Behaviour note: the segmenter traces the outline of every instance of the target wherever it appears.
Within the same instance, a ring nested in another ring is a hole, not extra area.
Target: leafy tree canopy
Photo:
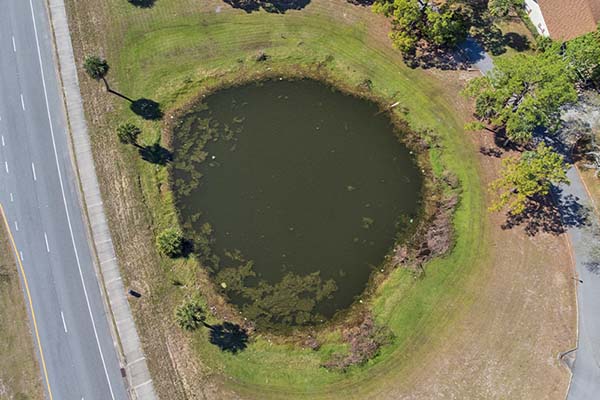
[[[161,232],[158,236],[156,240],[156,245],[158,250],[163,254],[169,257],[174,258],[179,257],[183,255],[183,250],[184,240],[183,233],[179,229],[173,228],[167,228]]]
[[[573,76],[562,57],[556,52],[547,52],[535,55],[519,54],[497,60],[495,68],[489,75],[472,80],[465,89],[466,94],[476,99],[476,108],[475,115],[479,121],[491,124],[501,129],[505,129],[508,140],[523,144],[531,140],[533,130],[539,126],[545,126],[550,128],[558,122],[560,107],[567,103],[576,101],[577,95],[573,81]]]
[[[524,0],[489,0],[488,5],[488,9],[492,17],[499,19],[504,19],[510,16],[511,13],[516,11],[524,6]]]
[[[520,158],[512,157],[503,160],[503,169],[500,177],[489,186],[492,191],[498,192],[499,196],[495,203],[491,207],[495,212],[507,207],[510,214],[515,215],[524,212],[528,201],[537,196],[547,196],[552,184],[568,183],[563,157],[541,142],[534,151],[525,151]]]
[[[109,70],[109,66],[106,60],[94,55],[86,56],[83,66],[87,74],[92,78],[96,80],[104,79]]]
[[[393,29],[390,36],[395,46],[404,53],[414,52],[419,45],[452,46],[466,36],[467,26],[461,8],[457,2],[448,2],[438,6],[416,0],[377,0],[372,7],[374,11],[392,18]]]
[[[600,85],[600,31],[596,31],[579,37],[567,42],[564,47],[564,55],[569,67],[578,79],[583,84],[592,83],[596,85]]]
[[[444,7],[437,11],[430,8],[426,8],[426,14],[428,26],[426,33],[429,41],[439,46],[452,46],[456,45],[458,41],[464,39],[467,30],[464,18],[458,8]]]

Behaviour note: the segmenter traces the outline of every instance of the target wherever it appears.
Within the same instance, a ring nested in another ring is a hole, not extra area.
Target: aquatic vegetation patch
[[[373,271],[379,269],[390,259],[393,247],[415,231],[421,210],[423,189],[421,173],[412,154],[400,140],[402,134],[375,104],[337,91],[329,86],[311,80],[271,81],[225,89],[203,98],[184,112],[173,126],[171,180],[182,225],[204,267],[208,268],[217,287],[228,300],[240,308],[244,317],[259,328],[272,330],[319,324],[347,308],[361,297]]]

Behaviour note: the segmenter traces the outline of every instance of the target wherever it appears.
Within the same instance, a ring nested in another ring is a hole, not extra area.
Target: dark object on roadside
[[[142,295],[138,292],[131,289],[129,291],[128,289],[128,294],[136,298],[140,298]]]

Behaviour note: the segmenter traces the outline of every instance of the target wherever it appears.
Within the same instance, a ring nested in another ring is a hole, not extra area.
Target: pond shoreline
[[[423,181],[421,193],[421,205],[417,221],[405,240],[396,241],[378,268],[370,273],[368,281],[359,298],[346,308],[341,310],[323,323],[309,326],[294,326],[284,332],[258,331],[260,335],[276,343],[294,343],[305,348],[308,341],[317,336],[358,326],[370,316],[369,305],[378,289],[386,280],[390,273],[397,268],[407,268],[413,272],[416,280],[422,275],[422,262],[445,254],[452,246],[453,232],[449,231],[447,236],[448,246],[441,254],[430,253],[425,257],[419,255],[428,236],[435,227],[435,221],[443,214],[445,219],[451,223],[453,214],[458,204],[458,200],[453,202],[449,208],[444,205],[448,198],[448,193],[454,193],[457,198],[458,182],[449,183],[449,179],[440,179],[434,175],[429,159],[429,149],[439,146],[436,135],[430,132],[416,132],[410,129],[407,122],[400,116],[408,111],[397,109],[398,101],[377,96],[364,84],[353,86],[335,79],[317,65],[313,68],[300,68],[293,66],[247,74],[241,71],[215,77],[186,103],[167,112],[162,131],[162,141],[169,151],[173,151],[174,134],[175,126],[187,112],[206,98],[219,91],[247,85],[280,80],[290,81],[305,80],[315,81],[343,94],[375,104],[380,110],[378,114],[385,113],[392,124],[396,139],[410,150],[421,173]],[[200,273],[207,276],[199,281],[205,283],[198,288],[215,317],[237,323],[252,332],[256,329],[251,322],[246,320],[238,307],[225,299],[213,277],[200,265]],[[169,168],[169,192],[174,193],[171,165]],[[178,226],[183,226],[180,210],[176,207]],[[405,253],[402,259],[397,259],[400,248]]]

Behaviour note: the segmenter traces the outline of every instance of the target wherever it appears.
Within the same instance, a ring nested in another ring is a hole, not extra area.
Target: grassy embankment
[[[101,86],[82,77],[82,89],[87,99],[86,108],[90,120],[99,176],[119,258],[128,284],[145,294],[133,307],[158,392],[173,399],[192,396],[223,378],[224,385],[250,397],[279,397],[342,398],[364,396],[390,385],[401,387],[425,358],[430,359],[451,333],[460,315],[473,304],[488,255],[488,234],[476,153],[462,130],[463,118],[457,114],[453,99],[444,82],[423,71],[408,69],[386,39],[387,22],[367,9],[338,1],[313,1],[307,8],[278,15],[261,12],[247,14],[218,1],[196,2],[180,0],[158,1],[152,9],[138,9],[121,0],[108,0],[102,8],[92,1],[68,1],[77,57],[96,52],[104,54],[111,65],[109,80],[115,89],[132,98],[147,98],[157,101],[167,113],[191,100],[199,91],[226,81],[243,80],[266,73],[312,71],[353,87],[367,78],[373,81],[373,94],[392,103],[398,101],[407,112],[403,116],[414,130],[430,129],[439,136],[441,148],[430,151],[430,162],[437,175],[449,169],[459,176],[464,189],[455,219],[456,245],[450,255],[427,264],[425,278],[417,280],[405,270],[395,270],[368,303],[378,321],[389,326],[397,338],[374,360],[345,374],[329,372],[318,366],[332,351],[340,348],[336,334],[327,335],[328,342],[318,352],[270,342],[267,338],[255,335],[249,348],[237,355],[223,353],[207,342],[204,331],[186,337],[173,325],[172,310],[186,295],[207,282],[194,259],[171,261],[158,257],[153,248],[153,234],[176,223],[176,213],[167,186],[167,168],[143,162],[133,148],[124,148],[115,141],[114,129],[120,122],[131,121],[143,127],[142,144],[149,144],[162,137],[162,122],[142,120],[130,112],[127,102],[102,92]],[[266,62],[255,62],[259,50],[270,56]],[[186,283],[183,288],[173,285],[174,280]]]
[[[33,340],[29,326],[28,315],[26,310],[18,272],[13,250],[9,240],[4,221],[0,214],[0,398],[11,400],[41,400],[43,396],[42,385],[38,366],[33,347]]]

